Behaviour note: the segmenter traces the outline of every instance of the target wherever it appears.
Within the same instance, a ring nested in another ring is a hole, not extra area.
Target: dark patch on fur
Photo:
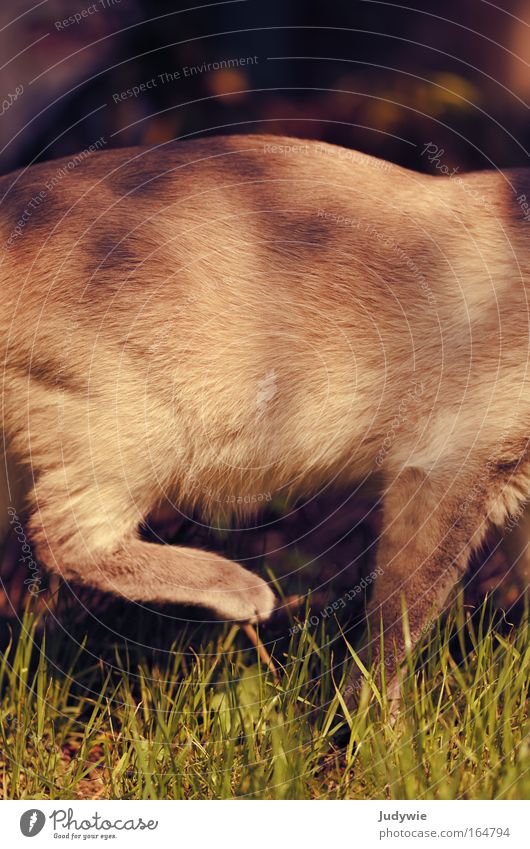
[[[44,384],[49,387],[54,386],[78,394],[86,390],[86,381],[81,379],[70,370],[64,367],[64,365],[48,359],[40,353],[34,355],[31,361],[12,361],[8,363],[8,368],[28,378]]]
[[[117,230],[115,234],[111,233],[102,233],[93,240],[90,247],[90,257],[93,264],[92,274],[104,271],[111,271],[125,276],[137,268],[141,261],[131,246],[127,233]]]
[[[276,220],[272,223],[274,230],[273,241],[280,246],[283,244],[294,249],[298,246],[302,250],[318,249],[320,251],[330,249],[345,240],[343,234],[337,232],[335,223],[318,216],[318,211],[309,212],[305,215],[299,211],[277,209],[270,212],[270,217]]]
[[[527,465],[530,454],[530,438],[528,439],[518,439],[511,441],[507,444],[503,445],[502,455],[496,461],[494,465],[495,471],[495,477],[502,477],[508,479]]]
[[[34,180],[26,180],[22,177],[17,183],[8,186],[0,202],[0,215],[3,223],[6,240],[11,239],[11,245],[23,239],[29,234],[34,235],[48,235],[61,220],[68,215],[72,203],[61,196],[57,190],[47,190],[44,181],[41,183]]]
[[[170,163],[160,155],[156,157],[151,153],[126,164],[114,173],[110,174],[106,183],[120,199],[130,195],[138,197],[144,197],[150,195],[154,195],[161,198],[166,194],[166,190],[175,184],[175,175],[170,168]]]
[[[144,289],[149,283],[149,260],[145,259],[157,246],[153,244],[153,239],[143,227],[134,230],[135,222],[131,222],[130,228],[115,221],[115,210],[112,215],[105,216],[90,228],[84,243],[83,260],[85,272],[83,276],[82,299],[84,303],[92,303],[96,308],[100,301],[100,292],[121,294],[126,298],[131,287]],[[118,309],[120,301],[114,301],[114,309]]]

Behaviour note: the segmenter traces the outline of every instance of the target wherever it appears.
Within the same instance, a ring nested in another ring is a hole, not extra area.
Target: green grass
[[[528,617],[513,627],[486,604],[469,617],[460,601],[408,662],[414,674],[406,676],[403,708],[395,724],[391,719],[387,700],[366,682],[358,711],[344,720],[336,690],[344,674],[345,641],[337,624],[325,619],[316,627],[276,641],[272,652],[282,672],[276,685],[239,628],[185,626],[168,651],[155,651],[122,641],[110,644],[108,635],[98,658],[92,638],[76,646],[75,622],[66,635],[58,625],[44,627],[30,609],[2,657],[0,676],[2,741],[0,760],[0,782],[4,799],[77,798],[162,799],[289,798],[454,799],[528,798],[530,794],[530,757],[527,701],[530,679],[530,647]]]

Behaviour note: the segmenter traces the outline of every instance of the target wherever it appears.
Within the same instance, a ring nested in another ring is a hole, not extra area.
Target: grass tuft
[[[183,628],[173,645],[163,652],[118,640],[97,654],[87,637],[65,639],[65,632],[28,608],[16,634],[12,634],[0,661],[1,792],[4,799],[65,799],[86,798],[147,799],[307,798],[432,799],[513,799],[530,797],[528,696],[530,679],[530,646],[528,616],[516,626],[509,625],[486,603],[470,616],[460,599],[444,622],[440,622],[418,650],[410,655],[404,678],[403,708],[394,722],[385,692],[376,693],[368,680],[361,691],[359,710],[348,715],[339,693],[347,665],[352,663],[346,639],[337,623],[327,620],[268,646],[280,675],[278,681],[238,627]]]

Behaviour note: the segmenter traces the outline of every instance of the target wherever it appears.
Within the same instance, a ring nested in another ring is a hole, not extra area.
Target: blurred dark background
[[[5,0],[0,9],[0,174],[40,160],[72,154],[104,139],[105,147],[162,143],[168,140],[221,132],[268,132],[314,138],[353,147],[415,169],[429,171],[527,165],[530,140],[530,0],[504,0],[502,9],[487,0],[407,0],[407,5],[377,0],[228,0],[209,4],[130,0]],[[296,590],[316,589],[326,594],[338,574],[347,586],[371,567],[380,514],[370,502],[351,502],[351,493],[311,500],[286,514],[281,505],[269,505],[261,527],[224,535],[191,523],[165,531],[168,539],[216,547],[263,569],[264,562],[277,572],[297,573]],[[467,585],[469,601],[500,585],[505,566],[494,540],[482,555],[478,581]],[[504,588],[504,599],[508,605],[518,597],[518,588]]]
[[[486,0],[407,1],[407,5],[376,0],[231,0],[209,4],[128,0],[5,0],[0,10],[1,106],[0,173],[39,160],[80,151],[103,136],[107,146],[148,144],[196,134],[267,131],[321,139],[357,148],[416,169],[435,171],[438,160],[431,162],[421,152],[429,141],[442,150],[445,165],[465,169],[526,164],[530,132],[530,0],[504,0],[502,9]],[[127,95],[134,86],[144,90]]]

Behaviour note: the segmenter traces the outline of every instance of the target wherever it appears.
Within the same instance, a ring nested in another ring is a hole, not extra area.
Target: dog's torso
[[[311,491],[325,483],[348,484],[377,472],[389,487],[404,471],[455,488],[467,510],[485,494],[490,521],[500,522],[529,495],[526,444],[530,429],[528,378],[528,223],[518,199],[530,181],[526,171],[476,174],[451,180],[417,174],[332,145],[273,137],[238,135],[148,149],[116,150],[87,156],[70,168],[62,161],[40,165],[1,180],[0,235],[3,246],[0,334],[3,368],[2,423],[11,455],[35,477],[29,505],[41,508],[66,549],[82,545],[102,551],[132,530],[157,503],[198,506],[206,512],[259,507],[264,495]],[[86,496],[86,488],[97,494],[99,514]]]

